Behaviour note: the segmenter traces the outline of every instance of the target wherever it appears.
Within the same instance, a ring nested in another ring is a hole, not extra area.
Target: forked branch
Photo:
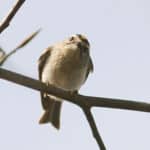
[[[83,110],[86,116],[92,130],[94,136],[101,150],[105,150],[105,147],[101,138],[96,127],[93,117],[90,111],[90,108],[95,106],[98,107],[104,107],[111,108],[124,109],[138,111],[146,112],[150,112],[150,104],[148,103],[146,103],[140,102],[117,99],[113,99],[100,97],[96,97],[79,95],[73,95],[70,93],[58,88],[54,87],[51,85],[48,86],[38,80],[33,79],[7,70],[0,68],[0,78],[3,79],[13,82],[20,85],[40,91],[44,91],[45,92],[62,98],[67,101],[71,102],[81,107]]]

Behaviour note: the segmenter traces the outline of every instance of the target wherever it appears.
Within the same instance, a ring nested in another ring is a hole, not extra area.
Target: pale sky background
[[[31,33],[40,27],[43,28],[42,32],[26,47],[14,55],[7,61],[3,67],[8,69],[37,79],[38,75],[37,68],[37,60],[43,50],[50,45],[67,37],[73,34],[78,33],[86,34],[91,44],[91,53],[94,64],[94,73],[90,75],[86,83],[79,92],[86,95],[128,99],[146,102],[150,102],[150,11],[150,1],[148,0],[57,0],[47,0],[43,1],[31,0],[27,0],[15,17],[8,28],[0,36],[0,45],[8,52],[12,49]],[[64,102],[61,117],[61,127],[60,131],[55,130],[50,124],[39,126],[38,121],[42,113],[39,92],[20,86],[11,83],[0,79],[0,149],[4,150],[8,150],[12,149],[17,150],[34,150],[71,150],[83,149],[90,150],[99,150],[97,144],[92,136],[91,131],[83,113],[80,108],[70,103]],[[94,108],[93,113],[99,130],[102,136],[108,150],[150,150],[150,114],[148,113],[112,109]],[[0,21],[4,17],[12,6],[15,0],[0,0]]]

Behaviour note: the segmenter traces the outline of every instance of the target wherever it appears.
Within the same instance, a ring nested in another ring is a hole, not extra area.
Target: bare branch
[[[0,66],[3,65],[6,60],[12,55],[25,46],[41,31],[41,29],[38,29],[38,30],[34,32],[26,38],[15,48],[7,54],[4,55],[2,59],[0,59]]]
[[[5,51],[0,47],[0,65],[6,55]]]
[[[98,130],[96,126],[96,124],[94,120],[93,116],[90,110],[90,108],[86,107],[82,107],[85,115],[92,130],[93,135],[97,142],[101,150],[106,150],[106,148],[100,135],[98,132]]]
[[[0,34],[3,30],[4,32],[4,29],[8,27],[10,23],[10,22],[17,12],[22,5],[25,1],[26,0],[17,0],[13,7],[5,18],[0,25]]]
[[[38,30],[34,32],[26,38],[15,48],[16,50],[22,48],[28,44],[41,30],[41,28],[39,29]]]
[[[127,100],[111,98],[99,97],[101,98],[97,97],[92,97],[92,98],[91,100],[89,96],[85,96],[83,97],[88,99],[88,104],[92,107],[102,107],[122,109],[131,110],[145,112],[150,112],[150,103],[140,102],[138,102],[134,100]]]
[[[97,141],[98,145],[99,143],[99,148],[101,148],[101,150],[105,150],[106,149],[102,140],[99,134],[92,115],[90,111],[90,108],[94,106],[99,107],[115,108],[120,109],[125,109],[139,111],[146,112],[150,112],[150,104],[141,102],[132,101],[117,99],[106,98],[100,97],[95,97],[79,95],[73,95],[69,92],[67,92],[61,89],[54,87],[51,85],[47,86],[47,85],[43,83],[38,80],[33,79],[7,70],[0,68],[0,78],[13,82],[17,84],[25,86],[39,91],[43,91],[50,94],[63,98],[65,100],[75,104],[81,107],[83,110],[86,116],[89,123],[94,136]]]
[[[71,102],[80,106],[84,105],[84,104],[89,107],[95,106],[98,107],[102,107],[120,109],[124,109],[137,111],[146,112],[150,112],[150,104],[148,103],[133,101],[126,100],[122,99],[109,98],[99,97],[86,96],[82,95],[73,95],[61,89],[54,87],[51,85],[48,86],[38,80],[30,78],[31,77],[24,76],[20,74],[15,73],[2,68],[0,68],[0,78],[3,79],[13,82],[20,85],[40,91],[44,91],[45,92],[62,98],[66,100],[67,101]]]

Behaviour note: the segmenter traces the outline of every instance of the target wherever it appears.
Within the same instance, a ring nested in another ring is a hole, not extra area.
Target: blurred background
[[[134,100],[145,102],[150,102],[150,27],[150,0],[95,0],[90,1],[84,0],[75,0],[77,1],[65,0],[61,1],[57,0],[33,1],[27,0],[13,19],[10,25],[0,36],[0,45],[7,53],[15,47],[25,38],[40,27],[43,29],[36,38],[24,48],[7,60],[3,67],[16,72],[38,79],[37,61],[42,51],[50,45],[71,35],[78,33],[85,34],[88,38],[91,44],[91,54],[94,64],[94,73],[90,75],[85,85],[81,88],[80,93],[86,95]],[[99,149],[96,142],[92,136],[91,130],[81,109],[70,103],[64,101],[61,118],[61,129],[58,131],[49,124],[45,125],[39,125],[38,121],[42,113],[40,98],[39,92],[17,85],[11,83],[4,80],[0,80],[0,149],[20,149],[24,150],[28,149],[45,150],[54,149],[52,150],[67,149],[77,150],[75,149],[97,150]],[[150,137],[150,114],[148,113],[102,108],[93,108],[93,113],[99,130],[106,146],[108,150],[149,150],[150,145],[149,141]],[[15,2],[15,0],[0,0],[0,21],[4,18]]]

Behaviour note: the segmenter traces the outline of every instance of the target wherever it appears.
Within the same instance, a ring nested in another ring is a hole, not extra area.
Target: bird
[[[90,44],[88,40],[85,35],[80,34],[76,34],[69,37],[46,48],[39,58],[38,60],[38,64],[39,80],[47,85],[52,85],[55,87],[62,89],[71,93],[78,93],[78,92],[81,87],[85,82],[90,72],[93,72],[94,67],[93,64],[90,54]],[[63,99],[57,97],[41,91],[40,93],[41,97],[41,102],[44,112],[39,121],[40,124],[50,123],[57,129],[61,128],[60,127],[60,117],[63,100]]]

